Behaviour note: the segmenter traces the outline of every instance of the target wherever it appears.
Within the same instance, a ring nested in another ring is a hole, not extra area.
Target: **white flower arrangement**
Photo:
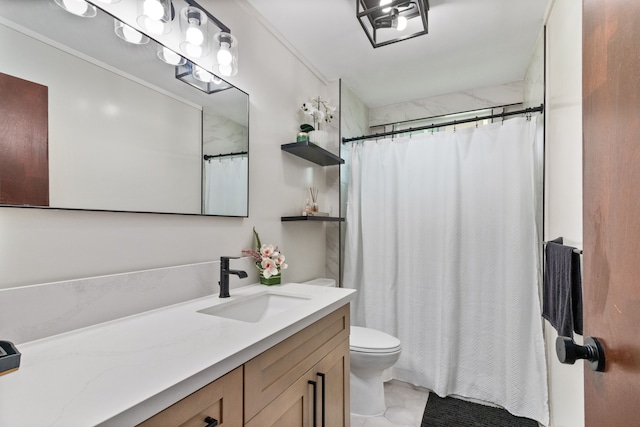
[[[256,242],[256,250],[243,250],[242,253],[251,256],[256,262],[256,266],[260,272],[260,275],[266,279],[280,274],[282,270],[286,269],[288,266],[285,262],[285,257],[279,250],[277,246],[261,244],[261,242],[258,234],[254,227],[253,231]]]
[[[301,109],[305,115],[311,116],[315,126],[316,130],[320,122],[324,122],[329,123],[333,120],[336,107],[332,106],[328,102],[323,100],[319,96],[316,98],[312,98],[308,101],[302,104]]]

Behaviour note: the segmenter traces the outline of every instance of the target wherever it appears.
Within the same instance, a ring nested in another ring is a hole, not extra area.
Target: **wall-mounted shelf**
[[[281,145],[281,149],[302,158],[322,166],[337,165],[346,162],[342,158],[314,144],[307,141],[303,141]]]
[[[344,221],[344,218],[333,217],[325,216],[288,216],[286,217],[281,217],[281,222],[294,221],[313,221],[334,222],[340,222]]]

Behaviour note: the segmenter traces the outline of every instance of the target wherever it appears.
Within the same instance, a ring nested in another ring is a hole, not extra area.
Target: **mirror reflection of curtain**
[[[205,161],[204,174],[204,214],[213,215],[244,216],[248,215],[247,209],[248,191],[248,159],[246,156],[238,157],[226,157],[216,158]]]

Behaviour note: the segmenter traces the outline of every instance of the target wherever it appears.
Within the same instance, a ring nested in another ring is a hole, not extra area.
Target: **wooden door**
[[[49,206],[48,130],[48,88],[26,80],[0,73],[0,204]]]
[[[640,25],[640,0],[583,0],[583,163],[584,185],[584,335],[600,338],[604,345],[607,365],[603,373],[594,372],[585,367],[585,423],[587,427],[616,426],[631,426],[640,424]]]

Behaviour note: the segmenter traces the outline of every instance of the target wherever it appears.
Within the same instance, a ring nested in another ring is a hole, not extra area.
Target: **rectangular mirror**
[[[62,9],[51,0],[0,0],[0,105],[0,162],[0,205],[74,209],[248,217],[248,160],[249,152],[248,117],[249,101],[248,94],[217,78],[212,93],[206,93],[177,78],[178,68],[160,61],[158,53],[163,47],[150,38],[145,44],[133,44],[118,37],[114,31],[119,21],[98,8],[96,16],[90,18],[76,16]],[[31,96],[23,95],[32,91],[40,95],[35,105]],[[45,199],[41,193],[43,187],[49,189]],[[24,89],[15,94],[18,82]],[[15,99],[9,103],[11,92]]]

